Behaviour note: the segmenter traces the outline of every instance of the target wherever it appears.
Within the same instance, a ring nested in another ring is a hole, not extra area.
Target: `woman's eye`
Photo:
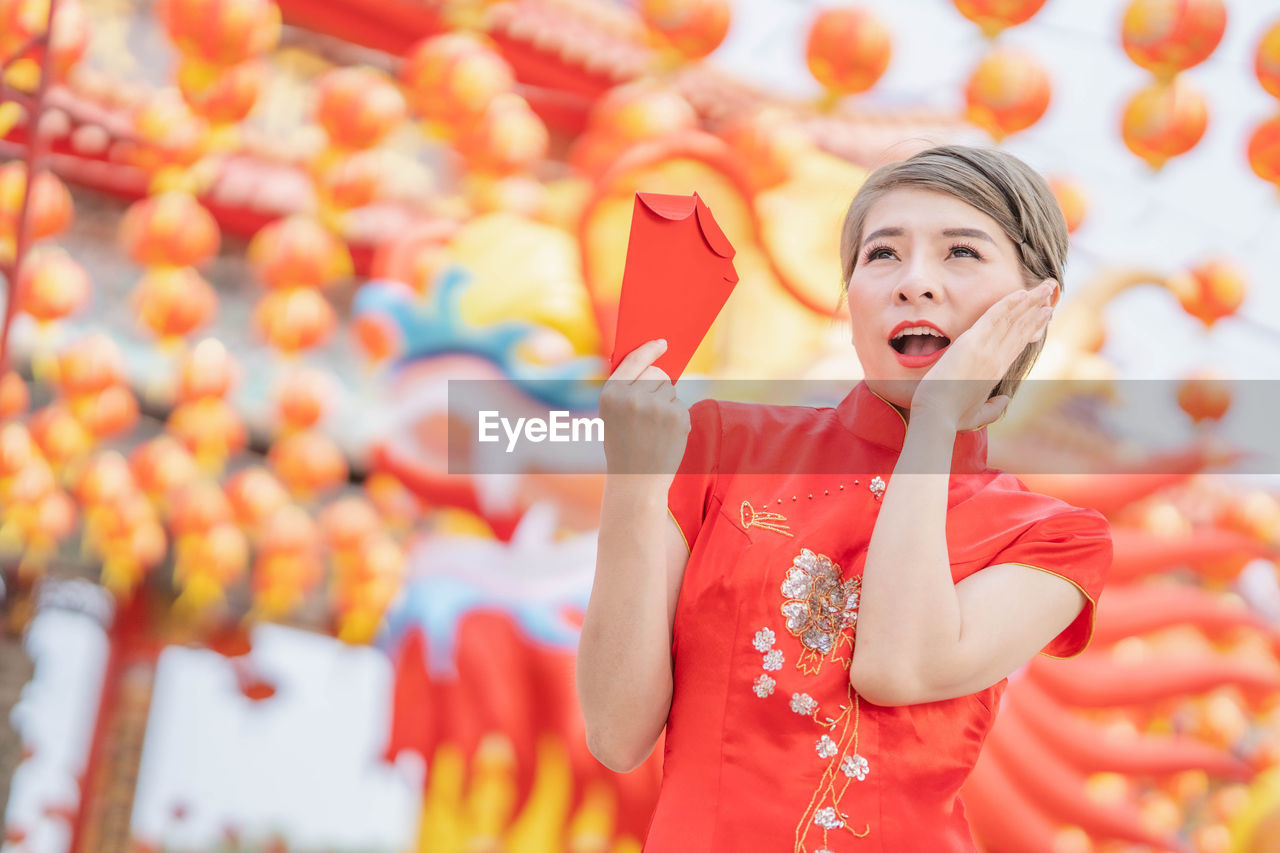
[[[893,254],[893,250],[887,247],[877,247],[868,251],[866,258],[867,261],[876,260]]]
[[[952,246],[951,252],[954,253],[958,252],[965,253],[961,256],[976,258],[980,258],[981,257],[976,250],[971,247],[963,245]]]

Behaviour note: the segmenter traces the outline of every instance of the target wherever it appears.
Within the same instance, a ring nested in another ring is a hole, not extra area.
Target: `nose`
[[[944,290],[938,278],[916,264],[912,264],[903,270],[903,274],[895,286],[893,296],[893,300],[898,303],[933,302],[941,301],[944,296]]]

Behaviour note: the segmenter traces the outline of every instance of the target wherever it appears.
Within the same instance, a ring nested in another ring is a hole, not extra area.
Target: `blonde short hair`
[[[877,200],[893,190],[904,188],[924,189],[948,194],[983,212],[999,223],[1019,252],[1025,286],[1029,289],[1050,278],[1062,285],[1069,241],[1065,218],[1046,180],[1020,159],[1001,150],[955,145],[927,149],[907,159],[880,167],[868,177],[851,202],[843,224],[840,248],[844,290],[848,285],[857,261],[867,213]],[[1013,395],[1041,352],[1045,338],[1028,344],[990,395]]]

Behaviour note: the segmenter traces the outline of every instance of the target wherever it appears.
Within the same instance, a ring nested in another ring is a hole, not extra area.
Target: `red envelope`
[[[675,381],[682,373],[739,279],[731,260],[736,252],[697,193],[691,196],[637,192],[621,290],[613,352],[610,358],[610,374],[633,349],[652,339],[665,338],[669,347],[654,363]]]

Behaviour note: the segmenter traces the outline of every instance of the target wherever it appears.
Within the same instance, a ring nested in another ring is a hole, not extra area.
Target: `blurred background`
[[[592,578],[601,477],[538,471],[470,477],[449,473],[447,380],[491,379],[532,404],[545,380],[602,378],[610,351],[635,190],[702,195],[735,247],[740,283],[688,369],[696,377],[856,381],[861,375],[839,307],[839,218],[869,170],[940,142],[1001,145],[1050,177],[1074,235],[1064,297],[1034,377],[992,432],[991,464],[1020,472],[1029,486],[1109,515],[1117,556],[1089,651],[1068,661],[1039,657],[1014,675],[982,759],[963,792],[974,831],[986,853],[1280,852],[1279,466],[1239,466],[1237,435],[1274,435],[1268,382],[1280,373],[1280,5],[1270,0],[905,0],[846,5],[780,0],[0,0],[0,275],[4,310],[0,342],[0,803],[5,803],[2,853],[210,851],[638,853],[660,778],[661,748],[633,774],[611,774],[587,754],[573,682],[574,649]],[[1147,388],[1142,417],[1117,416],[1118,387]]]

